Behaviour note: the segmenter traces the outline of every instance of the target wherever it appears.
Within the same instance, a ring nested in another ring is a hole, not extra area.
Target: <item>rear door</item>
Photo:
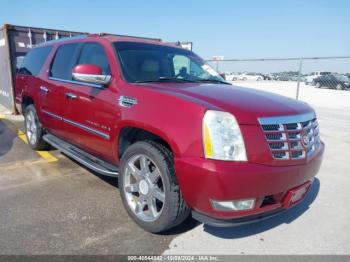
[[[111,131],[117,117],[114,113],[117,99],[117,94],[111,87],[96,84],[92,84],[75,81],[65,84],[65,105],[63,115],[67,123],[65,126],[68,140],[74,143],[79,147],[84,149],[89,152],[106,160],[112,161],[113,157],[112,150],[111,135]],[[107,75],[111,75],[110,62],[106,54],[104,46],[97,42],[85,42],[82,46],[79,57],[76,64],[93,64],[99,66],[102,70],[102,74]]]
[[[45,79],[41,78],[45,74],[44,69],[49,62],[47,61],[52,48],[51,46],[32,49],[26,56],[18,71],[18,74],[16,80],[16,104],[17,102],[19,107],[23,96],[29,96],[34,99],[36,108],[41,122],[47,129],[58,128],[59,122],[55,121],[56,120],[51,121],[43,112],[50,104],[50,108],[49,110],[56,113],[60,111],[60,106],[54,103],[56,94],[53,89],[48,89],[46,86]]]

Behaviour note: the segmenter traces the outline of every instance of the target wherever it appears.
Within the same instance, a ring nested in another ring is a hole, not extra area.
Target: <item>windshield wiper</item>
[[[202,79],[194,81],[196,82],[211,83],[218,83],[222,84],[231,85],[230,83],[224,81],[213,79]]]
[[[186,83],[190,82],[192,83],[197,81],[194,81],[187,79],[172,77],[159,77],[158,79],[148,80],[143,80],[135,81],[135,83],[141,83],[158,82],[188,82]]]

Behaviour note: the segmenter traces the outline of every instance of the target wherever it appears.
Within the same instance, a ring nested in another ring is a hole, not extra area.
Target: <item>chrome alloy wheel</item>
[[[128,161],[125,168],[123,190],[124,190],[127,202],[130,208],[139,219],[146,222],[154,222],[159,216],[163,209],[165,201],[164,185],[162,175],[156,164],[147,156],[142,154],[138,154],[131,157]]]
[[[26,132],[29,144],[35,144],[37,141],[37,131],[38,127],[37,126],[37,122],[33,111],[29,111],[27,115],[26,116]]]

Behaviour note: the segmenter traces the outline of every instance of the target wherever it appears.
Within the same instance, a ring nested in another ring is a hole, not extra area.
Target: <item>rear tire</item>
[[[321,88],[321,85],[318,81],[315,85],[316,88]]]
[[[43,140],[44,131],[40,122],[37,115],[35,107],[32,103],[31,105],[28,105],[25,109],[25,131],[28,143],[30,147],[34,150],[42,150],[48,148],[48,144]]]
[[[145,230],[153,233],[157,233],[165,231],[180,224],[188,217],[190,210],[187,206],[184,200],[177,181],[171,152],[161,144],[151,141],[141,141],[130,146],[123,155],[121,161],[119,180],[120,192],[123,204],[129,215],[139,226]]]

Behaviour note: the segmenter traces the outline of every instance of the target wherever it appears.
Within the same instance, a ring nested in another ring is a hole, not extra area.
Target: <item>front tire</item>
[[[41,150],[45,149],[49,146],[48,145],[43,139],[44,132],[38,118],[35,107],[32,103],[31,105],[28,105],[25,109],[25,131],[28,143],[30,147],[34,150]]]
[[[179,224],[185,220],[189,214],[189,209],[184,201],[177,181],[171,153],[167,148],[162,145],[152,141],[142,141],[131,145],[122,156],[120,173],[119,178],[120,192],[123,204],[131,218],[142,228],[147,231],[154,233],[158,233],[169,229]]]

